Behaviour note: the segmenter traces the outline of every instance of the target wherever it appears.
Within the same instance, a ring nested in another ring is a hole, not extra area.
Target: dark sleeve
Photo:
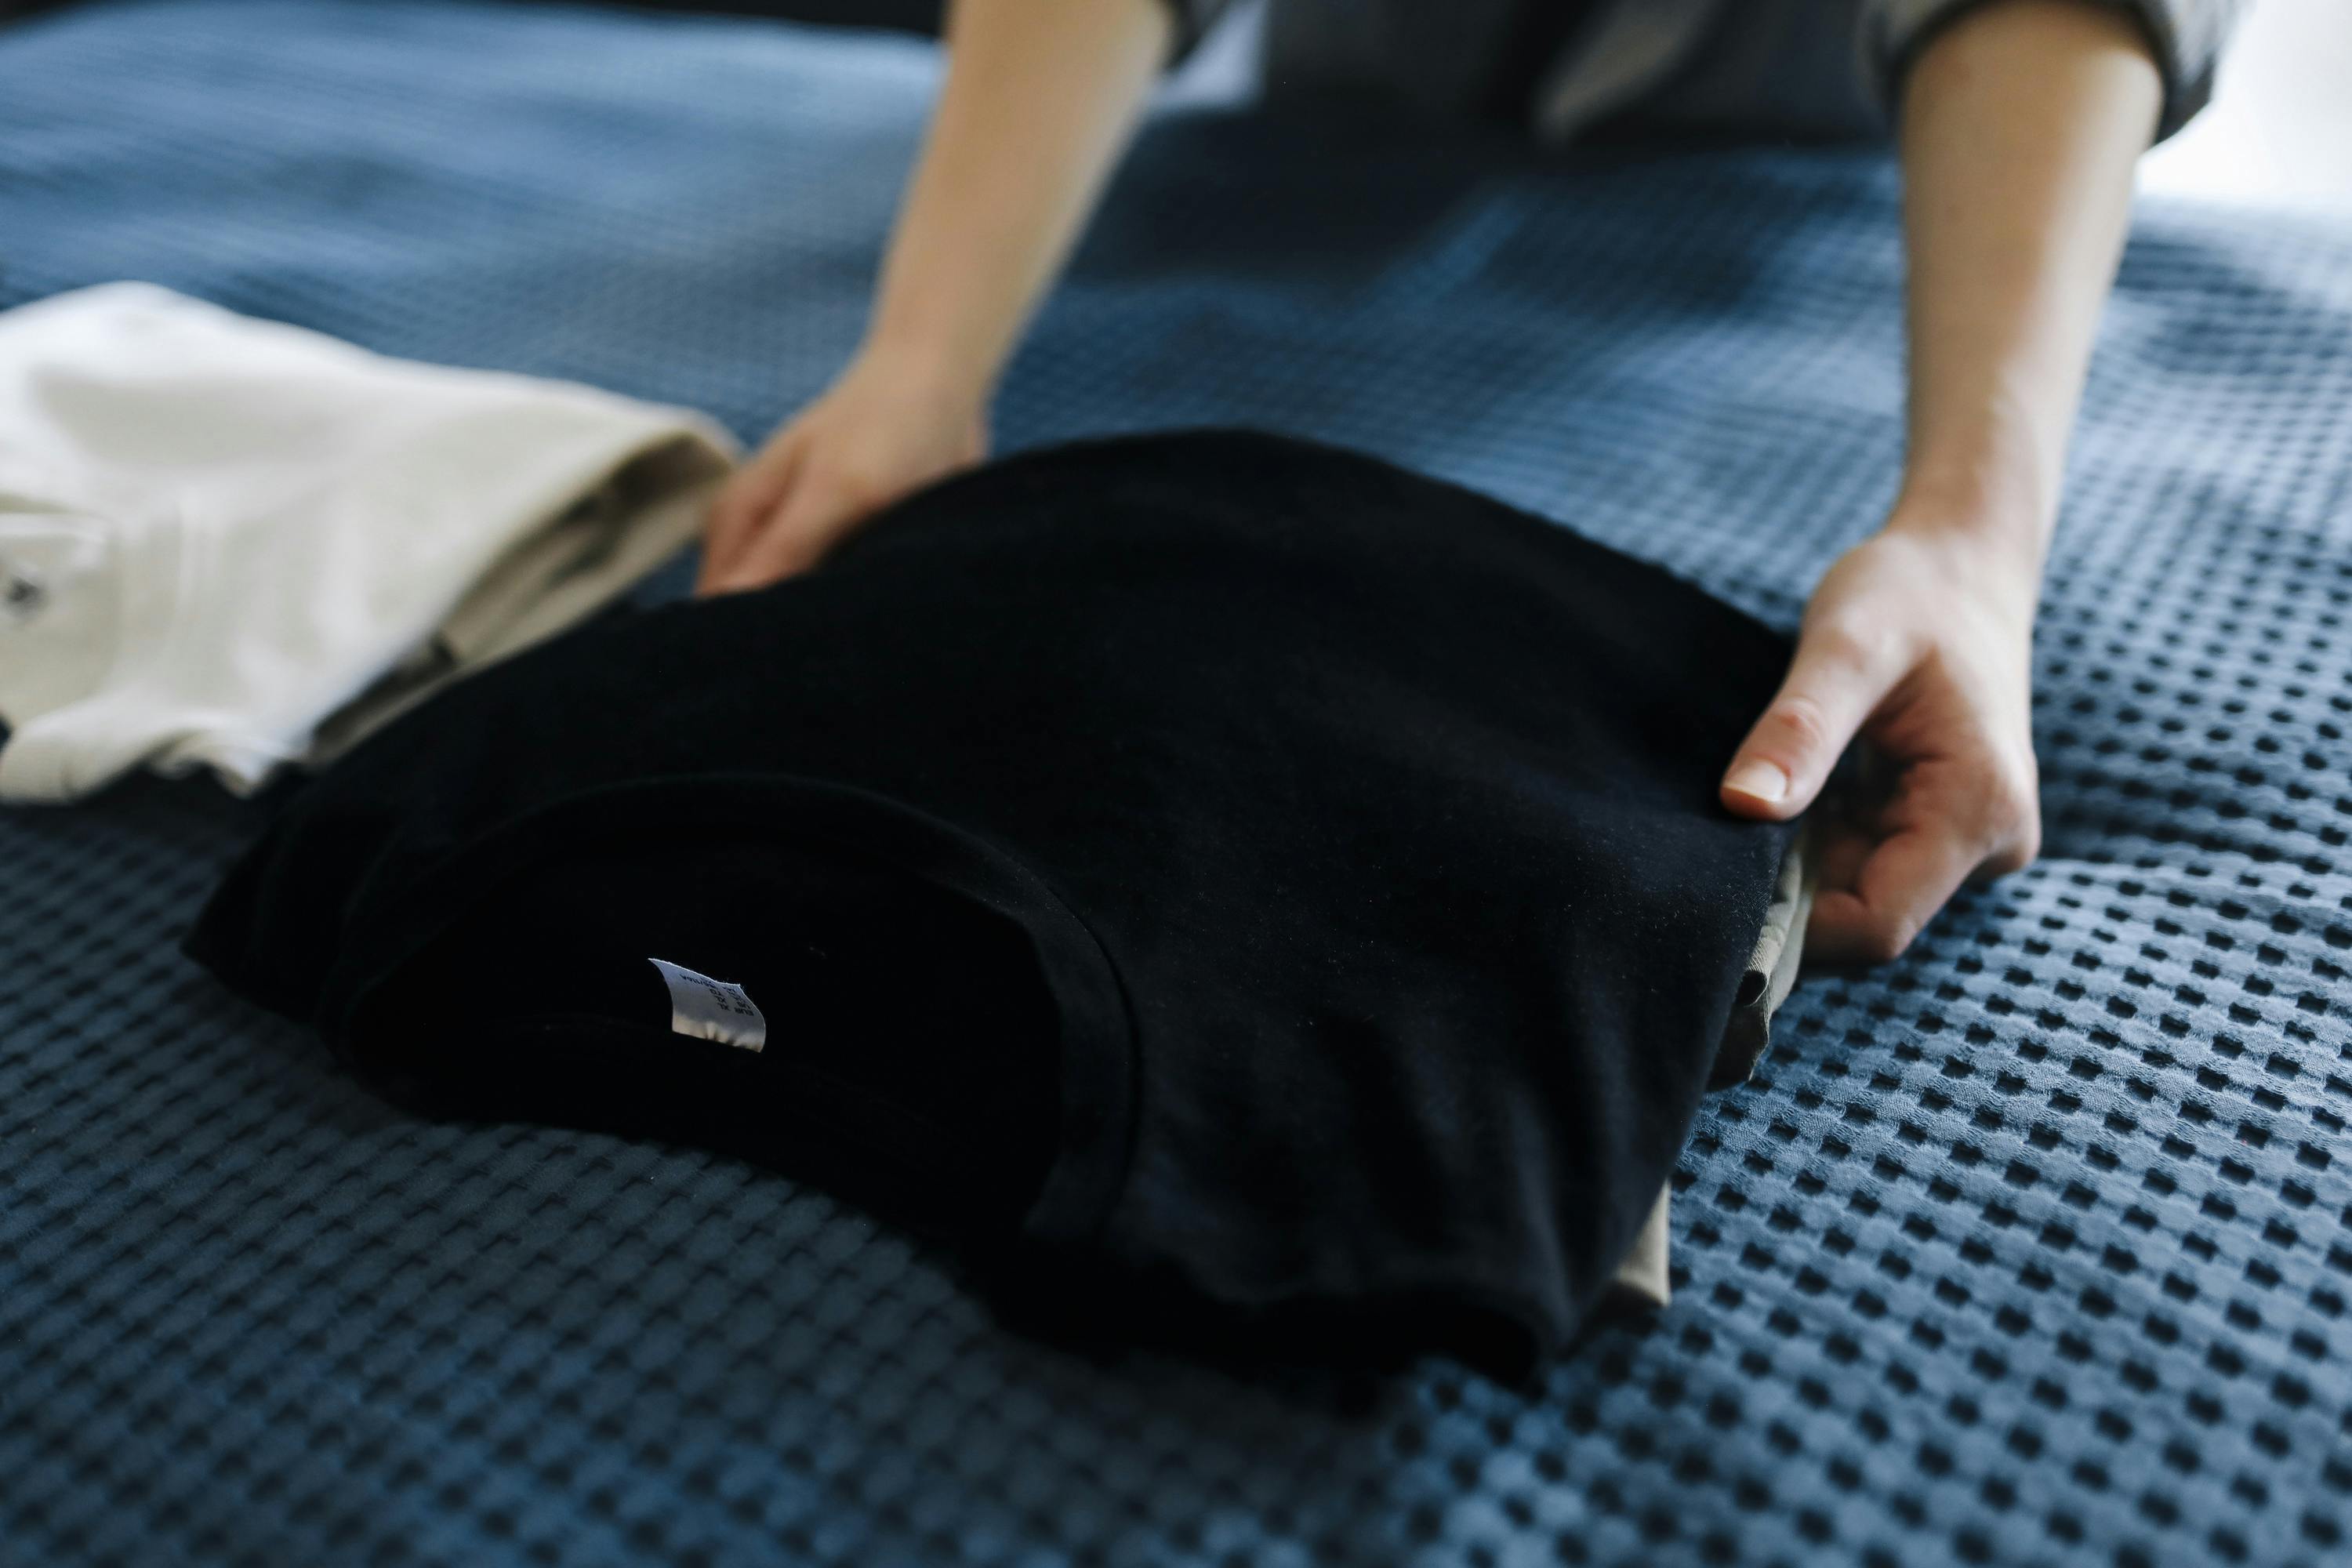
[[[2084,0],[2130,16],[2139,23],[2151,45],[2163,83],[2163,107],[2155,139],[2159,142],[2181,128],[2209,101],[2222,49],[2243,7],[2243,0]],[[1936,32],[1983,0],[1868,0],[1862,9],[1862,50],[1880,103],[1891,110],[1910,64]]]

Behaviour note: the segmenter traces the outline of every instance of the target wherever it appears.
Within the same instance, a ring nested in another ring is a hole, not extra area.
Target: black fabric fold
[[[1786,668],[1786,639],[1681,581],[1544,520],[1367,457],[1271,436],[1211,431],[1094,442],[1021,455],[944,482],[876,518],[814,571],[759,593],[667,605],[571,635],[476,675],[393,723],[296,794],[207,904],[186,949],[247,997],[313,1024],[353,1070],[412,1104],[527,1116],[571,1037],[603,1041],[605,1100],[565,1108],[581,1119],[662,1106],[666,1135],[689,1136],[722,1099],[754,1158],[859,1195],[969,1190],[971,1205],[932,1203],[920,1223],[985,1247],[996,1268],[1076,1291],[1155,1279],[1243,1320],[1341,1312],[1419,1323],[1435,1303],[1553,1352],[1582,1324],[1671,1170],[1705,1087],[1792,827],[1733,819],[1715,800],[1719,772]],[[770,1021],[760,1052],[674,1034],[651,956],[745,984]]]

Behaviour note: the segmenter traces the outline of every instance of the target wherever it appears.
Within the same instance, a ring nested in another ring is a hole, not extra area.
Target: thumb
[[[1743,816],[1785,820],[1808,807],[1819,794],[1842,752],[1901,675],[1901,648],[1892,635],[1866,640],[1843,632],[1810,631],[1801,637],[1791,666],[1777,694],[1745,738],[1723,779],[1719,796],[1727,806]]]

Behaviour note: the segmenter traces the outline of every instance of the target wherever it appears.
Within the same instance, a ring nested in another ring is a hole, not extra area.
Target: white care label
[[[722,1042],[758,1053],[765,1045],[766,1026],[763,1014],[740,985],[715,979],[657,958],[649,958],[668,987],[672,1008],[672,1032]]]

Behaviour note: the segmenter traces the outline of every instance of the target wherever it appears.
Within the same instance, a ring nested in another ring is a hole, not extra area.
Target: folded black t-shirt
[[[727,1146],[1002,1255],[1151,1281],[1243,1314],[1434,1303],[1517,1329],[1539,1354],[1574,1334],[1657,1197],[1694,1117],[1791,831],[1723,812],[1716,781],[1788,662],[1784,638],[1667,574],[1486,498],[1350,452],[1242,432],[1108,439],[1019,456],[948,480],[880,514],[814,571],[761,592],[667,605],[576,632],[481,672],[399,719],[299,790],[213,896],[186,947],[236,990],[314,1026],[371,1084],[419,1110],[648,1130]]]

